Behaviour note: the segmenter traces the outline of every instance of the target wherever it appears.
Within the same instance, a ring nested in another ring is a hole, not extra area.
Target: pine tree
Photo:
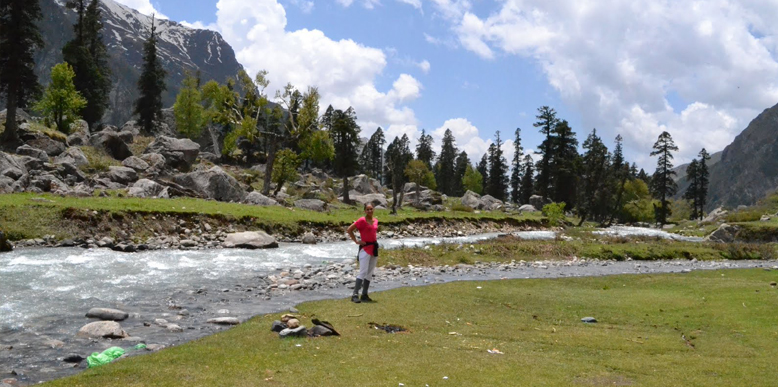
[[[361,130],[357,122],[357,117],[353,108],[349,107],[345,112],[340,110],[335,110],[332,119],[332,126],[331,133],[333,140],[335,150],[334,169],[336,173],[343,178],[343,193],[344,203],[350,203],[348,177],[352,175],[356,172],[358,164],[358,157],[357,150],[359,146],[359,134]]]
[[[520,203],[527,204],[529,203],[530,197],[534,195],[534,169],[533,171],[534,162],[528,153],[524,158],[523,166],[522,171],[522,178],[520,190],[520,197],[521,195]]]
[[[455,162],[458,151],[455,144],[455,139],[450,129],[447,129],[444,134],[440,155],[437,163],[435,167],[436,174],[435,174],[438,190],[444,194],[453,196],[455,187],[455,170],[454,172]]]
[[[545,198],[548,198],[552,192],[551,183],[552,165],[552,161],[554,157],[554,131],[559,122],[554,109],[547,106],[543,106],[538,109],[537,122],[532,125],[535,127],[540,128],[540,132],[546,137],[538,148],[537,153],[543,156],[538,163],[538,168],[536,188],[536,193]]]
[[[607,199],[610,195],[608,183],[608,169],[610,166],[610,156],[607,149],[596,132],[594,128],[582,145],[585,152],[582,158],[582,165],[580,181],[581,185],[579,192],[579,199],[577,207],[580,220],[579,226],[589,218],[602,222],[608,214],[610,207]]]
[[[699,164],[699,183],[697,199],[699,204],[699,209],[698,214],[700,218],[703,218],[705,213],[705,206],[707,202],[707,198],[709,183],[709,171],[706,163],[710,160],[710,156],[704,147],[698,155],[700,159]]]
[[[383,165],[383,148],[385,141],[383,130],[379,127],[371,137],[363,149],[359,159],[359,163],[362,171],[371,177],[380,180],[382,179]]]
[[[416,148],[416,158],[424,162],[427,166],[431,172],[433,168],[433,161],[436,155],[432,148],[433,144],[433,139],[431,135],[425,134],[425,130],[423,129]]]
[[[144,44],[143,51],[143,62],[142,71],[138,81],[139,98],[136,100],[134,114],[139,114],[139,122],[142,131],[148,134],[152,134],[154,130],[154,120],[161,119],[162,99],[162,92],[166,90],[165,79],[166,73],[157,55],[157,46],[156,27],[154,23],[154,17],[152,17],[150,33],[149,37]]]
[[[691,203],[692,209],[691,219],[698,219],[700,212],[699,208],[700,176],[700,164],[697,159],[693,159],[686,169],[687,178],[690,183],[686,191],[682,197]]]
[[[455,190],[454,195],[460,197],[466,192],[463,185],[463,179],[465,175],[467,169],[471,162],[466,152],[462,150],[459,154],[456,159],[455,166]]]
[[[566,120],[563,120],[554,126],[552,141],[553,157],[551,161],[551,174],[552,198],[554,202],[567,204],[566,208],[572,210],[576,202],[576,194],[579,157],[577,150],[578,142],[573,131]]]
[[[629,177],[635,178],[631,172],[629,163],[626,162],[623,156],[622,136],[618,134],[615,140],[616,144],[614,149],[610,175],[612,178],[611,180],[615,186],[615,197],[613,201],[613,207],[607,224],[609,227],[620,211],[624,194],[624,189],[626,182],[631,178]]]
[[[395,214],[398,207],[400,207],[404,196],[405,170],[409,162],[413,159],[413,155],[409,147],[409,138],[404,134],[401,139],[396,137],[388,147],[385,153],[385,174],[391,182],[391,186],[393,193],[392,213]]]
[[[487,191],[488,194],[505,202],[508,184],[508,165],[501,148],[503,144],[500,137],[500,132],[497,130],[494,146],[490,147],[489,160],[489,177]]]
[[[653,146],[653,150],[650,155],[653,156],[659,156],[656,170],[651,179],[651,185],[653,194],[656,199],[660,200],[660,206],[655,209],[656,219],[661,225],[665,224],[670,213],[668,198],[676,193],[677,186],[673,178],[677,173],[673,170],[672,155],[671,151],[678,151],[678,147],[674,143],[671,136],[667,131],[662,132]]]
[[[87,0],[76,0],[69,3],[76,11],[78,15],[78,20],[74,27],[75,37],[64,46],[62,51],[64,60],[72,66],[76,75],[74,81],[76,89],[86,98],[87,103],[80,113],[91,129],[103,117],[109,101],[108,95],[111,88],[110,69],[108,65],[108,55],[107,50],[102,40],[102,24],[98,0],[91,0],[87,6]]]
[[[523,157],[523,149],[520,136],[521,129],[517,128],[515,131],[514,150],[514,156],[511,164],[512,169],[510,181],[511,190],[510,197],[511,201],[520,205],[521,170],[521,164]]]
[[[33,55],[37,48],[42,48],[44,44],[36,21],[43,17],[38,0],[0,0],[0,46],[0,93],[5,97],[7,113],[4,131],[2,137],[2,142],[14,148],[18,140],[16,117],[16,108],[24,109],[37,98],[41,90],[34,69],[35,63]]]

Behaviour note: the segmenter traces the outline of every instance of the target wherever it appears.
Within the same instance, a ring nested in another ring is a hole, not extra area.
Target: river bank
[[[273,265],[265,265],[263,258],[245,250],[163,251],[127,254],[106,258],[106,249],[21,249],[0,259],[0,273],[30,267],[49,267],[40,271],[41,280],[29,282],[29,292],[36,292],[43,282],[55,282],[60,279],[49,273],[62,271],[61,264],[79,271],[90,267],[106,289],[88,290],[95,285],[85,283],[84,287],[50,289],[41,296],[56,299],[75,294],[76,302],[56,304],[21,326],[5,328],[0,336],[0,379],[11,378],[24,385],[66,376],[84,369],[85,363],[67,363],[63,360],[72,355],[86,356],[113,346],[129,348],[142,341],[152,350],[178,345],[228,328],[206,321],[216,317],[233,317],[243,322],[255,315],[287,311],[299,302],[348,297],[356,266],[347,242],[316,245],[282,244],[272,259]],[[453,281],[513,278],[558,278],[565,277],[678,272],[712,269],[760,267],[778,269],[777,261],[722,261],[702,262],[694,260],[666,261],[612,261],[580,259],[523,262],[481,263],[426,267],[398,266],[378,267],[372,288],[379,291],[405,286],[415,286]],[[118,340],[80,338],[76,334],[79,328],[91,321],[83,315],[92,307],[107,307],[121,309],[130,315],[121,325],[130,337]],[[121,265],[150,267],[146,274],[108,275]],[[292,261],[288,257],[302,255],[304,250],[311,257],[306,261]],[[44,257],[61,252],[56,264],[50,264]],[[191,269],[191,277],[179,278],[174,274]],[[8,294],[0,306],[7,309]],[[95,269],[104,264],[105,271]],[[373,297],[380,302],[380,293]],[[72,282],[88,280],[76,278]]]

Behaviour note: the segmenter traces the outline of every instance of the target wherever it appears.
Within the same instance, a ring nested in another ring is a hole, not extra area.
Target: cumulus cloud
[[[424,60],[415,64],[422,70],[422,72],[426,74],[430,72],[431,66],[430,62],[426,60]]]
[[[169,18],[160,12],[153,6],[149,0],[113,0],[118,2],[138,11],[143,14],[148,16],[155,15],[156,18],[161,19],[167,19]]]
[[[387,56],[382,50],[366,46],[349,39],[333,40],[319,30],[302,29],[294,31],[287,31],[286,11],[276,0],[261,0],[249,3],[241,0],[220,0],[217,4],[217,24],[221,33],[235,50],[238,61],[244,65],[251,75],[263,69],[268,71],[270,81],[269,96],[289,82],[302,91],[309,86],[317,86],[321,94],[321,109],[331,104],[336,109],[354,108],[363,131],[363,137],[371,135],[378,126],[399,133],[414,133],[417,123],[414,112],[404,104],[419,98],[423,89],[422,84],[410,74],[400,74],[389,90],[378,90],[374,83],[387,65]]]
[[[481,136],[478,128],[465,118],[453,118],[444,122],[443,125],[431,131],[430,135],[432,136],[438,150],[442,144],[443,137],[447,129],[450,129],[456,141],[456,146],[460,151],[465,151],[472,162],[477,163],[483,154],[487,151],[489,146],[493,140],[484,140]]]
[[[625,138],[625,148],[632,155],[648,155],[651,146],[663,129],[669,131],[680,148],[679,159],[688,161],[704,146],[711,152],[723,149],[760,111],[778,102],[778,26],[773,21],[778,12],[778,2],[724,0],[708,3],[686,0],[646,4],[624,0],[509,0],[501,2],[499,10],[483,18],[472,12],[468,3],[448,0],[432,0],[438,12],[447,18],[462,47],[487,60],[495,59],[496,53],[521,56],[537,61],[542,67],[550,84],[559,92],[564,101],[580,113],[584,128],[597,127],[607,141],[620,132]],[[679,96],[671,105],[670,94]],[[576,128],[580,136],[588,129]]]

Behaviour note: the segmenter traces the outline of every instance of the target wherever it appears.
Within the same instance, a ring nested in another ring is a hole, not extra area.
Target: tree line
[[[180,87],[173,109],[179,134],[195,140],[208,135],[224,162],[266,165],[262,193],[268,195],[273,185],[276,195],[285,183],[297,180],[299,171],[318,167],[332,172],[343,179],[343,199],[349,203],[348,177],[361,172],[377,179],[394,191],[393,203],[402,203],[403,187],[407,182],[437,190],[447,196],[461,196],[469,191],[524,205],[535,194],[545,202],[555,202],[578,215],[581,223],[590,220],[605,225],[617,222],[657,221],[664,224],[673,211],[670,199],[677,191],[672,153],[679,151],[668,132],[660,133],[650,156],[658,156],[656,171],[651,175],[625,160],[621,135],[616,137],[611,152],[593,128],[581,146],[583,153],[579,154],[576,134],[566,120],[559,118],[553,108],[544,105],[538,109],[534,126],[543,136],[534,157],[523,150],[520,128],[515,129],[513,158],[509,162],[504,155],[502,133],[497,131],[493,142],[478,162],[473,162],[465,151],[458,149],[452,131],[446,128],[438,153],[434,148],[433,138],[423,130],[414,150],[407,135],[396,137],[388,144],[381,127],[362,145],[356,111],[351,106],[343,110],[328,106],[320,117],[319,92],[315,86],[302,91],[289,83],[272,98],[266,93],[269,83],[266,70],[258,72],[254,78],[243,71],[222,84],[212,80],[202,83],[199,73],[187,74]],[[67,134],[76,119],[83,118],[94,131],[105,111],[111,86],[98,0],[71,0],[66,4],[78,14],[73,39],[62,49],[63,61],[52,69],[50,86],[42,93],[34,72],[33,52],[44,44],[35,23],[42,17],[38,0],[0,0],[0,90],[6,100],[7,118],[2,138],[4,144],[17,144],[16,109],[31,106],[46,118],[46,123]],[[166,74],[158,57],[156,27],[153,18],[143,49],[143,63],[138,85],[139,96],[133,107],[142,131],[152,135],[161,113]],[[690,186],[683,196],[690,204],[689,218],[702,217],[708,186],[707,151],[703,149],[687,169]]]

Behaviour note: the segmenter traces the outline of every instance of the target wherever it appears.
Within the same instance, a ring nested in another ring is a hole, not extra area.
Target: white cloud
[[[723,149],[760,111],[778,102],[778,26],[773,21],[778,12],[778,2],[719,0],[707,3],[690,0],[644,3],[625,0],[504,0],[497,11],[483,18],[471,13],[469,3],[433,0],[439,14],[446,16],[462,47],[485,59],[494,59],[498,53],[523,56],[535,60],[541,65],[550,85],[558,91],[564,101],[580,113],[583,128],[574,128],[580,135],[596,126],[607,142],[621,132],[627,154],[647,158],[651,146],[661,130],[670,131],[680,149],[678,160],[689,160],[704,146],[711,152]],[[670,106],[670,99],[683,101],[681,105]]]
[[[290,0],[289,3],[297,7],[305,14],[310,14],[313,10],[315,6],[314,2],[312,1],[300,0]]]
[[[446,130],[450,129],[456,141],[456,146],[460,152],[464,150],[472,162],[476,163],[487,150],[493,140],[485,140],[481,138],[478,128],[465,118],[455,118],[444,121],[443,125],[431,131],[430,134],[433,138],[438,150],[442,144],[442,140]]]
[[[219,31],[219,26],[213,23],[207,25],[200,21],[190,22],[192,23],[185,21],[178,22],[187,27],[195,29],[202,29],[215,31]]]
[[[261,0],[249,3],[241,0],[220,0],[217,4],[217,23],[222,34],[235,50],[238,61],[243,64],[252,76],[261,69],[268,70],[271,82],[268,92],[272,97],[276,90],[290,83],[302,91],[308,86],[317,86],[322,95],[320,108],[324,109],[331,104],[337,109],[354,108],[365,137],[371,135],[378,126],[393,128],[396,132],[405,131],[412,132],[418,122],[412,109],[403,105],[421,96],[422,84],[411,75],[401,74],[394,82],[391,90],[379,91],[375,85],[376,80],[387,65],[387,56],[382,50],[365,46],[350,39],[336,41],[324,35],[323,31],[302,29],[294,31],[287,31],[286,13],[282,5],[274,0]]]
[[[416,64],[422,71],[422,72],[426,74],[430,72],[431,66],[430,62],[426,60],[422,60],[424,61],[419,62]]]
[[[153,6],[149,0],[113,0],[119,3],[123,4],[145,15],[150,16],[153,14],[158,19],[167,19],[169,18],[160,12]]]
[[[377,6],[380,5],[380,0],[361,0],[360,2],[363,7],[367,9],[373,9]],[[354,0],[336,0],[337,3],[346,8],[351,6],[354,2]],[[408,1],[403,1],[406,2]]]
[[[402,3],[408,4],[412,6],[416,9],[422,10],[422,1],[420,0],[396,0]]]

